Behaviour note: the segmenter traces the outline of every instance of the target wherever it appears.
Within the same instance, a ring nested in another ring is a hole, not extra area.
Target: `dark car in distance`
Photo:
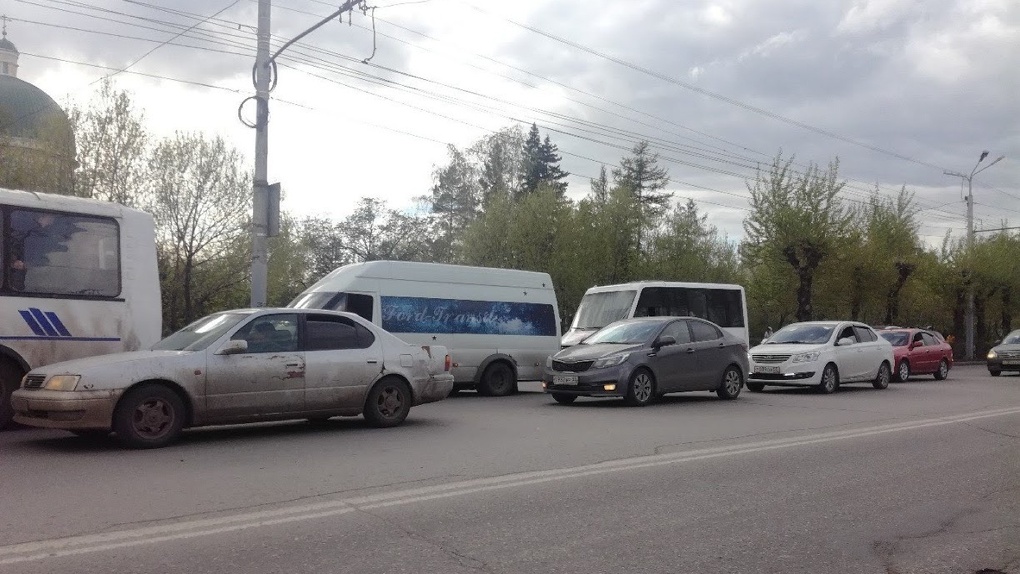
[[[1020,372],[1020,330],[1016,330],[1011,332],[988,352],[986,360],[986,364],[989,372],[992,376],[997,376],[1004,371],[1015,371]]]
[[[747,347],[745,342],[708,321],[692,317],[645,317],[618,321],[604,327],[575,346],[564,349],[548,359],[542,386],[560,404],[570,404],[580,397],[622,397],[628,405],[643,406],[668,393],[690,391],[715,391],[720,398],[733,399],[738,396],[748,373]]]

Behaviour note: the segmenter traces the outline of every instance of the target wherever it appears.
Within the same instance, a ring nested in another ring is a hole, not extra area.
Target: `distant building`
[[[14,44],[7,39],[6,18],[4,18],[2,38],[0,38],[0,187],[65,194],[72,194],[76,152],[72,126],[67,115],[51,97],[35,86],[17,77],[19,68],[19,52]]]

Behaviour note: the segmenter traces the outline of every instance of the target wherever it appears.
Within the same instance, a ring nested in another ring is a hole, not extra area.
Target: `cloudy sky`
[[[589,0],[377,0],[374,58],[372,18],[356,11],[351,22],[330,22],[284,53],[271,106],[269,180],[282,182],[287,194],[284,208],[298,215],[345,216],[361,196],[377,197],[402,210],[431,188],[433,168],[445,161],[447,144],[466,147],[486,133],[512,124],[536,122],[561,149],[573,199],[583,197],[600,164],[613,165],[639,140],[648,139],[668,169],[675,198],[694,198],[713,224],[737,240],[747,208],[746,180],[781,149],[801,166],[839,158],[848,201],[861,201],[875,188],[892,195],[903,186],[916,193],[926,240],[936,244],[947,231],[960,236],[967,226],[960,178],[944,175],[944,170],[970,173],[983,149],[991,152],[982,167],[1002,155],[1006,158],[973,179],[977,229],[1020,223],[1020,3],[1015,0],[872,0],[821,2],[814,0],[635,0],[597,5]],[[161,135],[197,130],[224,136],[252,158],[255,134],[237,120],[237,107],[251,92],[257,0],[5,0],[0,10],[9,17],[8,36],[22,52],[19,75],[62,101],[86,102],[103,76],[135,63],[114,79],[144,108],[149,129]],[[272,31],[276,47],[335,10],[338,4],[316,0],[272,0]]]

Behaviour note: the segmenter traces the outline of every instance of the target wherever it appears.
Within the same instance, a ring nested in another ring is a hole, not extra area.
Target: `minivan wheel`
[[[948,361],[945,359],[941,359],[940,361],[938,370],[934,374],[934,378],[941,381],[946,379],[948,375],[949,369]]]
[[[502,361],[498,361],[489,365],[485,370],[477,387],[477,392],[484,396],[506,396],[512,394],[516,391],[516,382],[514,373],[510,366]]]
[[[375,384],[369,392],[364,407],[364,417],[371,426],[382,428],[393,427],[401,424],[406,418],[411,407],[412,399],[411,391],[403,380],[395,377],[387,377]]]
[[[823,371],[821,380],[817,388],[820,393],[827,394],[835,393],[839,386],[839,381],[838,372],[835,366],[831,363],[826,365]]]
[[[165,446],[178,438],[184,425],[185,409],[183,401],[173,390],[160,384],[144,384],[129,391],[122,397],[115,410],[113,417],[113,429],[119,441],[132,448],[156,448]]]
[[[557,403],[566,405],[574,402],[577,398],[577,396],[568,394],[560,393],[552,393],[552,397]]]
[[[633,406],[644,406],[652,402],[655,395],[655,386],[654,377],[650,371],[643,368],[638,368],[632,375],[630,379],[625,397],[626,404]]]
[[[743,383],[741,372],[737,367],[730,365],[726,370],[723,375],[720,385],[716,390],[717,396],[722,399],[731,400],[736,398],[740,393]]]
[[[873,387],[877,389],[884,389],[888,388],[890,382],[891,376],[889,364],[887,362],[883,362],[880,366],[876,378],[873,382]]]
[[[900,361],[897,370],[897,381],[904,382],[908,380],[910,373],[910,367],[908,361],[904,359]]]

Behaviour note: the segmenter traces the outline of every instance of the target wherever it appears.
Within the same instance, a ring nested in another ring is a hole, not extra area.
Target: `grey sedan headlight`
[[[74,391],[80,378],[80,375],[56,375],[50,377],[43,386],[43,389],[47,390],[68,391]]]
[[[987,355],[987,359],[993,359],[997,358],[997,354],[995,350],[994,349],[989,351]]]
[[[593,362],[592,368],[595,369],[606,368],[620,365],[625,362],[628,356],[627,354],[619,354],[601,358]]]

